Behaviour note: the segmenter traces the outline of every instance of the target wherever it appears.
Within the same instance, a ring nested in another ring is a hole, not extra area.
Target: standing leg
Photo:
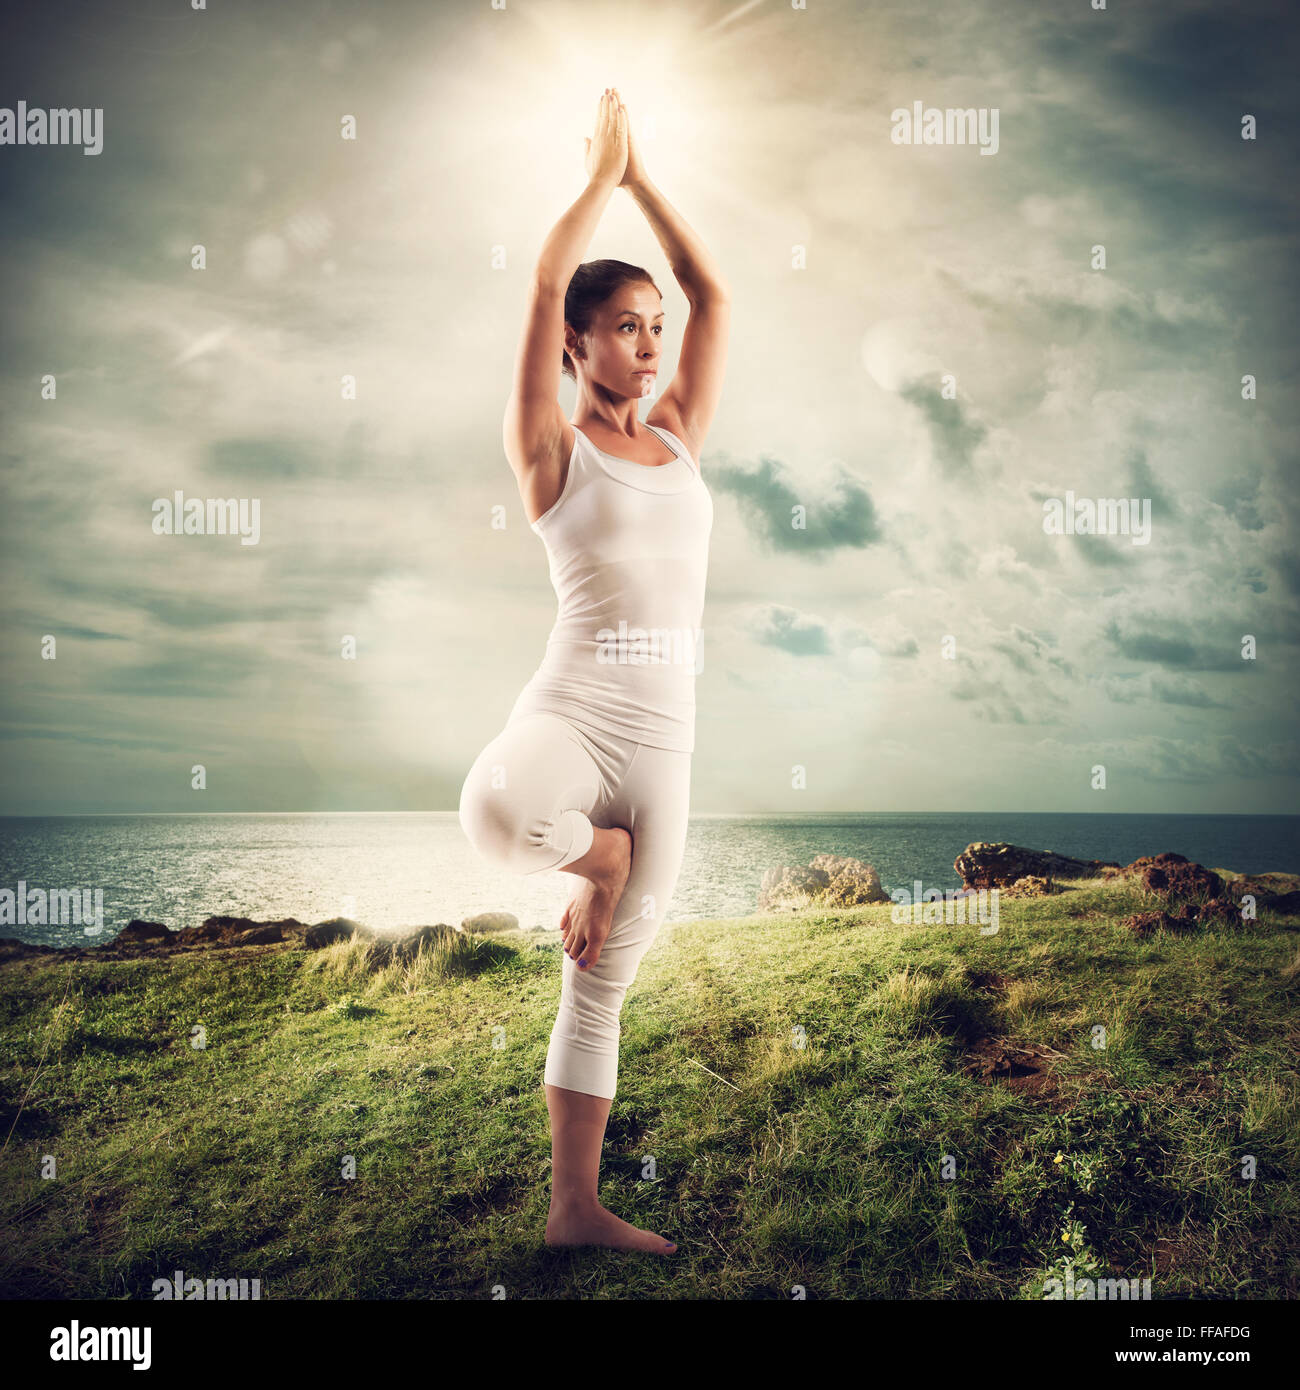
[[[545,1081],[553,1135],[553,1186],[546,1238],[551,1245],[588,1244],[670,1253],[677,1247],[655,1233],[632,1226],[599,1204],[598,1171],[605,1124],[616,1087],[621,1006],[625,995],[668,910],[683,858],[689,806],[690,754],[638,745],[619,790],[598,818],[626,825],[632,844],[631,870],[614,912],[612,927],[592,966],[583,970],[567,952],[564,958],[561,1003],[548,1052]]]
[[[631,835],[601,814],[637,755],[635,743],[594,733],[594,739],[555,714],[536,713],[515,719],[479,754],[462,787],[459,818],[469,842],[487,859],[518,874],[558,869],[579,875],[589,920],[610,921],[623,893],[631,865]],[[600,1155],[611,1098],[547,1085],[546,1090],[552,1130],[552,1211],[575,1212],[596,1204]],[[669,1244],[648,1232],[641,1232],[605,1213],[622,1230],[606,1229],[600,1242],[634,1248],[638,1239],[650,1240],[662,1252]],[[565,1229],[548,1223],[547,1241],[564,1244]]]

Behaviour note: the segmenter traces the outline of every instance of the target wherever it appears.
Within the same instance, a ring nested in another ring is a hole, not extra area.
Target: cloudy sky
[[[454,809],[463,777],[541,658],[555,609],[541,541],[529,530],[499,436],[528,277],[543,237],[583,188],[582,143],[604,84],[623,90],[652,177],[721,263],[735,297],[726,391],[701,457],[715,505],[692,791],[695,812],[874,810],[1284,811],[1297,808],[1296,277],[1295,21],[1265,3],[998,3],[994,0],[624,3],[225,3],[48,4],[13,28],[0,59],[0,104],[103,108],[103,149],[0,145],[2,575],[0,812]],[[665,294],[667,383],[687,309],[653,233],[619,190],[586,254],[646,265]],[[177,492],[259,500],[260,538],[155,535],[152,502]],[[998,146],[895,144],[890,112],[913,105],[998,111]],[[1148,504],[1151,535],[1048,535],[1043,503],[1068,496]]]

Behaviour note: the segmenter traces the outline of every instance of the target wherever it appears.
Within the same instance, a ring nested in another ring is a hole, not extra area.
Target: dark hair
[[[574,273],[566,290],[564,302],[564,320],[580,335],[590,328],[595,311],[613,294],[627,284],[644,283],[659,291],[653,279],[645,269],[615,259],[603,259],[581,264]],[[570,354],[564,350],[562,372],[577,380]]]

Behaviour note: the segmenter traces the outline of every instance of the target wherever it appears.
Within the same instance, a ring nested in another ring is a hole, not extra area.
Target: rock
[[[121,947],[133,948],[169,945],[173,933],[163,924],[133,919],[113,940],[112,944]]]
[[[1140,876],[1143,887],[1148,891],[1167,897],[1171,902],[1198,901],[1217,898],[1222,894],[1224,886],[1222,879],[1215,873],[1197,864],[1184,860],[1178,863],[1152,864],[1142,870]]]
[[[292,918],[268,922],[258,922],[247,918],[219,915],[207,917],[199,926],[172,931],[162,925],[132,921],[111,944],[135,948],[147,945],[182,950],[216,947],[236,947],[286,943],[297,943],[312,949],[318,949],[341,937],[351,935],[355,925],[342,919],[310,926]]]
[[[275,943],[286,940],[285,931],[280,925],[272,923],[251,928],[236,935],[230,943],[237,946]]]
[[[1255,896],[1257,911],[1266,910],[1287,914],[1300,912],[1300,875],[1275,872],[1253,875],[1242,875],[1208,869],[1172,851],[1152,856],[1145,856],[1107,875],[1112,879],[1138,878],[1144,889],[1163,898],[1172,906],[1187,905],[1179,917],[1193,917],[1197,922],[1240,925],[1244,920],[1241,915],[1242,898]]]
[[[1268,910],[1287,915],[1300,914],[1300,875],[1280,872],[1271,872],[1254,875],[1241,875],[1217,870],[1224,883],[1223,896],[1231,900],[1240,908],[1241,900],[1247,895],[1255,897],[1256,911]]]
[[[175,933],[177,945],[214,945],[257,944],[268,941],[282,941],[300,938],[308,929],[305,924],[291,918],[273,922],[260,923],[250,919],[218,915],[207,918],[200,926]],[[249,933],[255,933],[257,938],[250,937]]]
[[[830,879],[820,900],[823,905],[846,906],[890,901],[881,884],[878,873],[873,866],[855,858],[818,853],[812,860],[810,866],[813,871],[825,872]]]
[[[759,911],[795,908],[805,906],[829,883],[829,875],[822,871],[814,871],[804,866],[784,866],[765,871],[761,879],[758,905]]]
[[[761,911],[797,910],[809,906],[846,906],[889,901],[874,867],[856,858],[818,853],[808,866],[784,866],[766,870],[762,877],[757,907]]]
[[[1123,918],[1119,925],[1133,931],[1140,936],[1148,936],[1159,930],[1165,930],[1177,933],[1193,930],[1199,925],[1196,916],[1175,915],[1162,911],[1146,911]]]
[[[1259,899],[1266,897],[1272,898],[1300,892],[1300,874],[1273,872],[1251,875],[1241,875],[1220,869],[1216,871],[1224,881],[1230,896],[1237,898],[1250,894]]]
[[[1103,878],[1129,877],[1139,875],[1149,868],[1157,868],[1166,869],[1172,866],[1185,864],[1189,862],[1183,855],[1173,852],[1162,852],[1154,856],[1143,856],[1125,866],[1114,866],[1104,871]]]
[[[1217,873],[1174,852],[1163,852],[1154,856],[1143,856],[1109,876],[1113,882],[1136,878],[1144,890],[1162,899],[1166,907],[1153,914],[1165,930],[1185,931],[1208,925],[1241,925],[1240,904],[1225,896],[1225,883]],[[1141,934],[1148,934],[1153,913],[1140,913],[1123,921],[1122,925],[1131,926]]]
[[[1110,861],[1083,860],[1057,854],[1050,851],[1038,851],[1000,842],[972,842],[957,857],[953,864],[967,888],[1010,888],[1017,880],[1027,877],[1040,877],[1049,881],[1057,879],[1085,879],[1101,877],[1106,869],[1120,867]]]
[[[89,947],[56,947],[8,938],[0,939],[0,963],[40,954],[57,954],[60,959],[123,959],[142,950],[175,951],[283,944],[310,950],[320,950],[334,942],[358,935],[372,943],[381,962],[413,957],[422,945],[445,941],[458,935],[456,928],[445,923],[421,927],[403,935],[380,934],[347,919],[339,918],[309,926],[293,918],[268,923],[230,916],[212,916],[196,927],[172,931],[164,924],[133,919],[115,938]],[[517,926],[510,914],[486,914],[506,918]]]
[[[1220,897],[1210,899],[1201,903],[1182,903],[1176,912],[1165,910],[1146,911],[1124,918],[1119,924],[1143,936],[1160,929],[1174,932],[1184,932],[1218,926],[1241,926],[1243,921],[1239,905],[1229,899]]]
[[[333,919],[304,929],[300,939],[300,944],[303,948],[313,950],[322,949],[336,941],[354,935],[357,929],[355,924],[346,919]]]
[[[487,912],[464,919],[461,924],[461,929],[466,932],[484,934],[518,929],[519,921],[515,915],[507,912]]]
[[[1223,897],[1216,897],[1188,909],[1188,913],[1194,913],[1200,925],[1225,925],[1238,926],[1243,924],[1240,905],[1230,899]]]
[[[46,945],[26,942],[16,938],[0,938],[0,961],[6,961],[23,958],[34,955],[54,953],[60,949]]]
[[[832,886],[841,880],[857,886],[863,891],[872,895],[863,901],[890,901],[881,886],[878,874],[874,867],[856,858],[822,853],[815,856],[810,862],[812,870],[823,870],[830,875]]]
[[[1015,881],[1009,888],[999,890],[1001,896],[1011,898],[1044,896],[1057,891],[1047,877],[1035,875],[1028,875]]]

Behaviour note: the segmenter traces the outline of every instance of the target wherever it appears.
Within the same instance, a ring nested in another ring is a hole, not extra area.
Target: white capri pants
[[[615,1097],[622,1001],[668,910],[683,859],[688,819],[691,754],[633,742],[556,713],[536,712],[515,716],[478,756],[462,787],[458,818],[467,837],[480,855],[518,874],[555,870],[585,856],[591,846],[595,828],[625,827],[633,837],[630,875],[613,915],[611,930],[596,965],[583,971],[564,953],[559,1011],[550,1037],[544,1076],[545,1084],[604,1098]]]

